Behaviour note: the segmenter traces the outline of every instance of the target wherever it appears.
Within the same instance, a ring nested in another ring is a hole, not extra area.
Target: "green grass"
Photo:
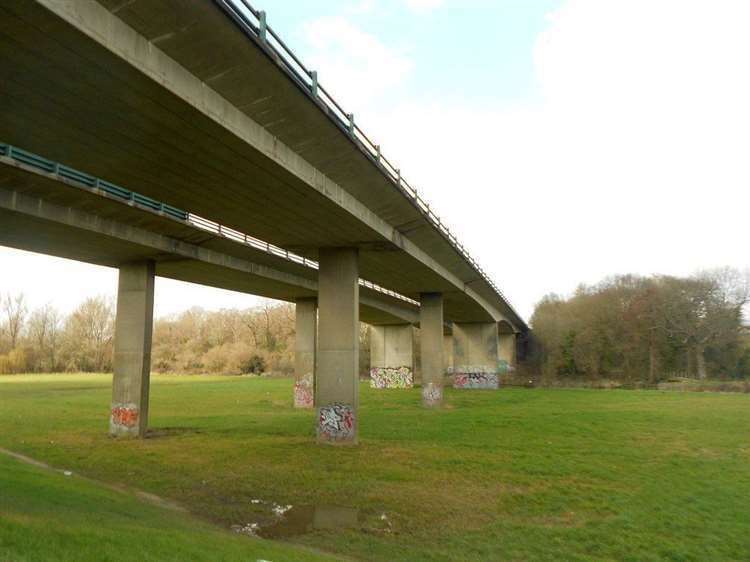
[[[154,439],[119,441],[106,437],[111,377],[101,375],[0,376],[0,446],[103,481],[136,487],[177,501],[201,517],[226,528],[253,520],[257,507],[249,501],[256,497],[286,504],[333,504],[361,508],[364,529],[339,532],[318,531],[292,539],[294,543],[365,560],[697,560],[750,560],[750,395],[672,392],[504,389],[498,392],[448,391],[444,409],[432,411],[419,406],[419,391],[374,391],[362,385],[359,448],[318,447],[313,440],[314,414],[291,408],[291,380],[242,378],[153,376],[150,427],[166,431]],[[145,514],[142,521],[128,514],[99,534],[81,535],[72,544],[113,549],[140,539],[133,526],[152,527]],[[219,556],[201,556],[201,545],[213,555],[208,528],[183,540],[176,530],[149,559],[170,559],[170,548],[197,549],[179,559],[218,560]],[[42,531],[23,515],[10,520],[10,534],[23,544],[66,543],[53,528]],[[4,464],[0,473],[0,490],[13,489],[16,507],[29,493],[38,499],[49,495],[10,481]],[[47,517],[67,510],[66,496],[48,504]],[[384,512],[394,527],[390,533],[379,519]],[[145,546],[162,535],[152,533],[139,541]],[[79,504],[75,512],[85,519],[85,504]],[[249,549],[265,543],[245,539]],[[227,535],[226,545],[243,538]],[[1,519],[1,538],[7,523]]]
[[[331,560],[329,556],[317,555],[290,546],[234,535],[176,511],[145,503],[129,493],[113,490],[74,475],[70,476],[34,466],[0,454],[0,560],[5,562],[60,561],[80,562],[87,561],[173,561],[202,560],[225,561],[266,559],[292,561],[304,560],[315,561]]]

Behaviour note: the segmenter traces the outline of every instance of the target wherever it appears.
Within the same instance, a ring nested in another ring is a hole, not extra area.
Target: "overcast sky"
[[[592,283],[615,273],[687,275],[699,269],[728,265],[741,268],[750,266],[750,82],[749,0],[328,0],[324,3],[277,0],[256,7],[267,10],[270,24],[319,75],[319,79],[395,163],[451,227],[521,313],[528,319],[535,303],[547,292],[570,293],[579,282]],[[24,290],[33,306],[50,302],[67,312],[90,294],[115,295],[116,271],[0,248],[0,292]],[[158,279],[156,300],[157,316],[198,305],[209,309],[253,306],[254,297]]]

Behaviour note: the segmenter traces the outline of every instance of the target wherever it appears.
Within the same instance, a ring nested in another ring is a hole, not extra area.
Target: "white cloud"
[[[572,0],[555,12],[535,48],[535,64],[543,101],[530,105],[475,108],[470,104],[408,103],[375,119],[383,133],[385,155],[395,154],[408,179],[416,182],[508,295],[526,316],[545,291],[571,291],[579,281],[594,282],[610,273],[625,272],[687,274],[698,268],[721,265],[748,266],[747,229],[750,210],[750,103],[750,74],[746,70],[750,39],[742,24],[750,19],[750,2],[711,2]]]
[[[347,11],[352,14],[356,14],[360,15],[373,13],[377,7],[377,0],[358,0],[356,3],[348,7]]]
[[[406,5],[411,11],[419,13],[426,13],[431,11],[443,5],[444,0],[405,0]]]
[[[413,68],[413,63],[405,54],[384,44],[373,35],[366,32],[344,17],[338,16],[324,16],[306,23],[303,27],[303,34],[309,46],[305,53],[307,66],[318,70],[320,83],[349,111],[353,104],[360,108],[367,106],[403,80]]]

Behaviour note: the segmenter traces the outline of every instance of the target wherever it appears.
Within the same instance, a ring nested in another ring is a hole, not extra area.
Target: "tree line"
[[[79,305],[73,312],[65,316],[49,304],[29,312],[24,293],[2,296],[0,317],[0,373],[75,371],[100,371],[111,369],[114,317],[112,303],[104,297],[89,298]]]
[[[750,301],[750,272],[725,268],[699,273],[689,277],[624,275],[612,277],[592,286],[581,285],[569,299],[553,294],[546,296],[537,305],[531,319],[533,339],[530,367],[547,377],[596,380],[602,378],[654,383],[676,376],[699,378],[750,378],[750,333],[743,323],[743,309]]]
[[[621,275],[591,286],[582,285],[567,299],[553,293],[540,300],[531,319],[532,334],[523,372],[558,379],[613,379],[654,383],[675,376],[750,379],[750,329],[742,326],[742,311],[750,301],[750,273],[723,268],[686,277]],[[152,350],[152,370],[159,372],[233,374],[293,373],[295,317],[293,304],[267,302],[252,309],[209,311],[198,308],[155,320]],[[87,299],[66,316],[48,304],[30,311],[23,293],[0,297],[0,373],[79,371],[83,372],[106,372],[112,369],[114,334],[114,301],[102,296]],[[363,323],[360,333],[360,373],[369,372],[369,331]]]
[[[180,313],[155,320],[152,347],[152,370],[159,372],[235,374],[259,374],[263,373],[292,374],[294,365],[295,310],[291,304],[266,301],[258,307],[242,310],[207,311],[196,307]],[[113,299],[100,296],[87,299],[68,315],[64,315],[48,304],[30,312],[25,296],[19,293],[5,295],[0,301],[0,373],[47,372],[108,372],[112,370],[115,310]],[[361,369],[366,373],[369,366],[369,335],[364,324],[361,333]]]

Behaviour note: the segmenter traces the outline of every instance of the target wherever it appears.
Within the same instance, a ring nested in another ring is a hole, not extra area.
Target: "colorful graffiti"
[[[294,388],[294,408],[312,408],[314,403],[314,386],[312,373],[307,373],[295,381]]]
[[[370,383],[372,388],[383,389],[391,389],[395,388],[402,389],[409,389],[413,387],[413,372],[411,367],[403,366],[398,368],[390,367],[375,367],[370,370]]]
[[[355,412],[351,405],[340,403],[333,403],[319,408],[318,413],[318,440],[334,442],[351,441],[355,438]]]
[[[432,406],[442,404],[443,390],[441,385],[430,382],[422,386],[422,393],[423,405]]]
[[[137,407],[128,405],[114,405],[111,410],[111,424],[114,426],[118,426],[126,428],[132,428],[138,425],[139,419],[139,411]]]
[[[498,375],[499,369],[480,365],[467,365],[454,368],[453,381],[453,387],[459,389],[495,389],[499,388],[499,377]]]

